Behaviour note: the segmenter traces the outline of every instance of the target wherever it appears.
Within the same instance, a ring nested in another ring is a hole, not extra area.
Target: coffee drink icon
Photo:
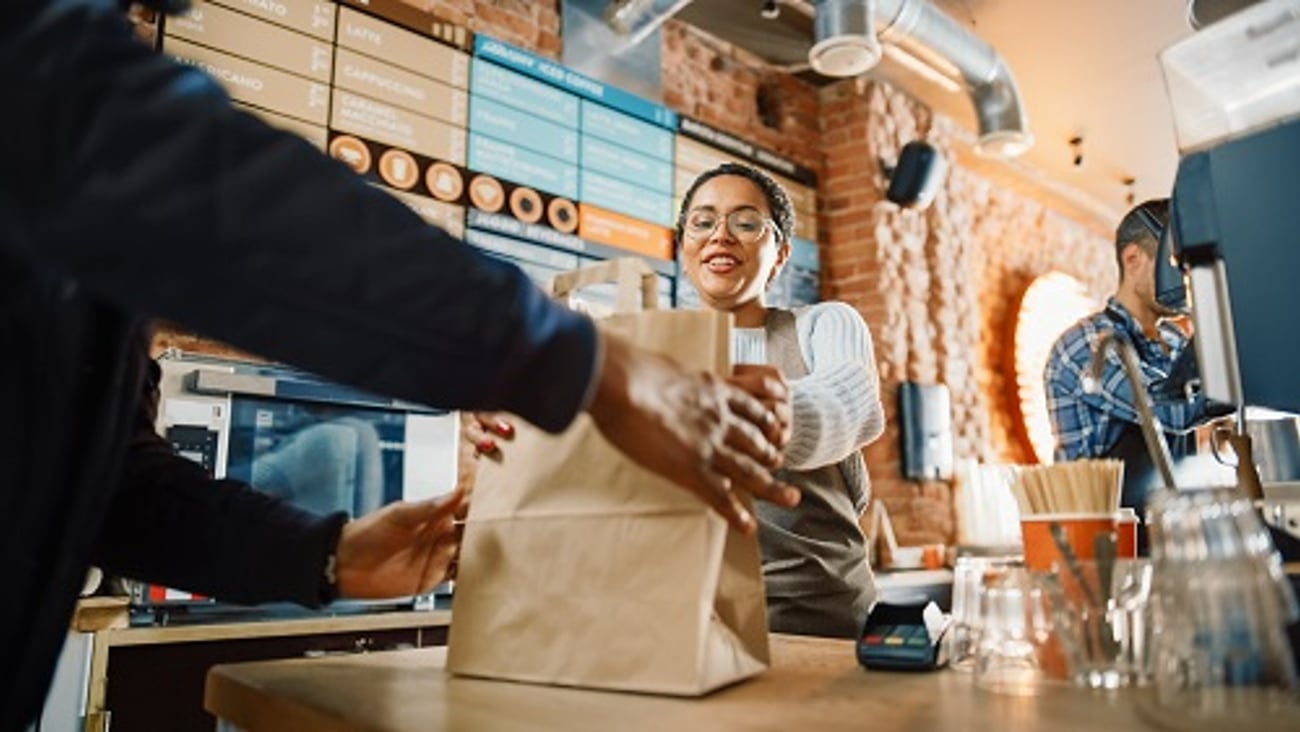
[[[436,162],[429,166],[425,176],[425,183],[431,194],[440,200],[450,202],[458,200],[464,191],[464,182],[461,172],[454,166],[444,162]]]
[[[540,195],[533,189],[521,186],[515,189],[510,196],[510,208],[515,218],[525,223],[535,223],[540,220],[544,212],[543,206]]]
[[[564,198],[554,198],[547,207],[548,220],[552,228],[563,233],[573,233],[578,227],[578,217],[576,208],[573,202]]]
[[[356,173],[364,175],[370,171],[372,158],[368,148],[360,139],[347,135],[342,135],[333,139],[329,144],[328,150],[331,157],[339,160],[350,166]]]
[[[407,190],[414,186],[419,177],[419,170],[415,160],[410,154],[403,150],[397,149],[390,149],[380,157],[379,170],[381,178],[389,185],[400,190]]]
[[[469,186],[470,199],[475,207],[490,213],[500,211],[505,203],[505,196],[501,183],[491,176],[484,174],[479,174],[472,179]]]

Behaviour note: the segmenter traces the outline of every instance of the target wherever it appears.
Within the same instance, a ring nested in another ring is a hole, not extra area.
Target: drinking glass
[[[1151,652],[1151,613],[1152,566],[1147,559],[1104,561],[1077,560],[1070,566],[1055,566],[1055,573],[1048,578],[1056,641],[1063,657],[1063,674],[1079,686],[1110,689],[1144,684],[1150,680]]]
[[[979,594],[983,585],[999,576],[1017,561],[1003,557],[978,557],[964,556],[957,558],[954,569],[951,622],[945,637],[945,644],[950,667],[961,672],[974,670],[977,644],[982,623]]]
[[[1052,635],[1052,624],[1046,590],[1038,576],[1022,568],[1011,568],[982,584],[979,591],[980,627],[975,656],[975,682],[979,688],[998,693],[1020,696],[1030,696],[1038,694],[1047,678],[1044,669],[1044,655]]]

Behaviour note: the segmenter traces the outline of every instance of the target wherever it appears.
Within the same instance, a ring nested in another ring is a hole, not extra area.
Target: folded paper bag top
[[[500,460],[481,463],[461,553],[449,641],[448,670],[458,674],[541,683],[680,695],[700,695],[759,673],[768,666],[767,620],[757,539],[736,533],[696,497],[631,462],[603,439],[590,419],[583,414],[561,435],[549,435],[523,424]],[[617,314],[602,321],[602,327],[641,346],[663,353],[689,368],[725,373],[729,370],[730,315],[704,311],[647,311]],[[568,278],[569,282],[617,281],[620,311],[641,294],[643,305],[653,296],[653,273],[638,260],[617,260]]]

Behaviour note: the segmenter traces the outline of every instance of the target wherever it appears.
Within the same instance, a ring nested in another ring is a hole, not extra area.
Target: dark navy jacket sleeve
[[[0,119],[0,156],[8,169],[0,179],[0,239],[127,309],[171,319],[205,334],[356,386],[440,407],[508,410],[550,431],[565,427],[585,400],[595,371],[597,340],[593,323],[552,303],[514,266],[489,258],[420,219],[403,205],[304,142],[231,107],[222,90],[204,74],[141,46],[107,0],[55,1],[20,31],[0,29],[0,86],[14,103]]]
[[[333,550],[347,515],[341,512],[323,516],[308,512],[259,492],[236,480],[213,480],[199,465],[182,457],[154,431],[158,394],[158,367],[150,363],[124,460],[120,484],[92,551],[92,561],[112,574],[149,579],[154,583],[195,592],[229,602],[249,604],[271,601],[292,601],[312,607],[321,603],[325,559]]]
[[[146,433],[127,446],[141,381],[140,364],[130,356],[144,315],[154,315],[342,382],[435,406],[509,410],[547,429],[560,429],[578,412],[595,373],[597,337],[590,321],[551,304],[515,267],[495,262],[423,222],[405,207],[303,142],[235,110],[210,79],[137,44],[111,0],[0,0],[0,328],[0,552],[7,560],[0,616],[0,729],[24,729],[41,705],[89,561],[98,561],[116,571],[246,602],[271,597],[311,603],[338,518],[308,516],[233,484],[213,484]]]

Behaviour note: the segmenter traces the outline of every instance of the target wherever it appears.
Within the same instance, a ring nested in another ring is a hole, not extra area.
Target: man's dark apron
[[[1152,492],[1162,487],[1163,481],[1148,449],[1140,425],[1124,422],[1119,439],[1100,456],[1123,461],[1124,467],[1120,506],[1134,508],[1145,522],[1145,507]],[[1166,434],[1164,436],[1173,460],[1196,453],[1196,443],[1194,434]],[[1146,555],[1147,536],[1145,531],[1138,531],[1138,549],[1140,554]],[[1108,310],[1107,314],[1119,329],[1123,325],[1118,316]],[[1138,385],[1134,385],[1135,395]]]

